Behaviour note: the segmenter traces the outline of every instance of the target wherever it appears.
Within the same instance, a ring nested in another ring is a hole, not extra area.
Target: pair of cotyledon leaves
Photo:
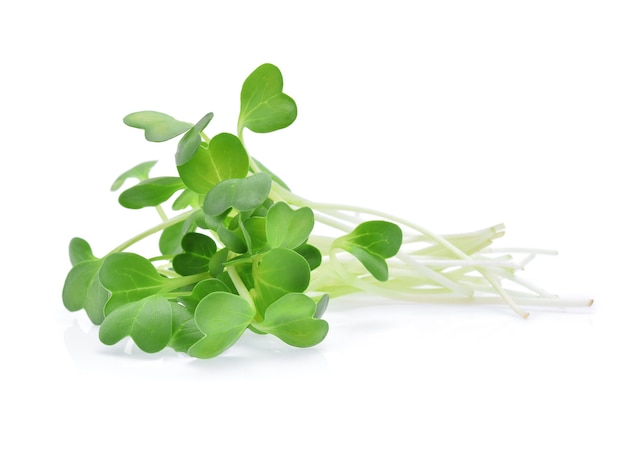
[[[265,133],[288,127],[297,117],[297,108],[293,99],[283,92],[283,82],[282,75],[276,66],[269,64],[263,64],[250,74],[242,86],[241,95],[240,113],[238,121],[238,134],[245,128],[257,133]],[[177,164],[182,165],[192,157],[201,141],[200,134],[212,119],[213,114],[209,113],[195,125],[179,121],[168,115],[159,112],[149,111],[128,114],[123,121],[129,126],[144,129],[146,140],[154,142],[161,142],[166,141],[188,131],[193,131],[179,143],[177,155]]]

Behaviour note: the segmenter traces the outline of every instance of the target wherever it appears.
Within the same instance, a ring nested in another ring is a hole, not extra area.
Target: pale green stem
[[[240,296],[244,299],[256,310],[256,307],[249,291],[243,282],[235,266],[230,265],[226,269],[226,270],[237,291]]]
[[[159,205],[155,207],[162,221],[167,221],[168,219],[168,218],[164,210],[161,205]]]
[[[196,208],[171,218],[131,238],[110,251],[106,256],[119,252],[121,252],[132,245],[153,234],[163,230],[171,226],[186,220],[200,208]]]
[[[412,229],[430,237],[455,255],[461,259],[472,261],[470,257],[447,240],[423,227],[399,217],[392,215],[373,209],[349,205],[320,203],[312,202],[288,192],[276,185],[273,190],[279,192],[285,197],[289,198],[292,203],[301,206],[308,206],[313,209],[327,213],[332,215],[332,212],[350,211],[356,213],[361,213],[374,216],[388,220]],[[499,282],[490,271],[477,265],[476,268],[501,296],[503,301],[509,305],[514,311],[524,318],[528,317],[528,313],[519,308],[504,289],[501,286]]]

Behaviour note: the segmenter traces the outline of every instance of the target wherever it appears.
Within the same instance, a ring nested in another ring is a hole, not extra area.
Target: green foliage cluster
[[[168,346],[197,358],[213,358],[233,345],[246,330],[259,334],[272,334],[291,346],[308,347],[320,343],[328,333],[328,323],[322,318],[330,293],[310,290],[311,273],[321,266],[326,256],[308,240],[315,226],[315,213],[310,207],[294,205],[283,199],[289,191],[282,181],[249,155],[243,141],[244,128],[260,134],[288,127],[296,119],[297,111],[294,100],[284,93],[281,71],[271,64],[262,64],[246,79],[241,90],[241,107],[237,126],[238,134],[220,133],[210,138],[204,132],[214,116],[211,112],[194,124],[179,121],[169,115],[152,111],[135,112],[123,118],[126,125],[144,130],[147,141],[160,142],[179,137],[175,158],[178,176],[149,177],[155,161],[141,163],[117,177],[111,190],[118,190],[127,180],[136,179],[137,183],[121,192],[118,203],[129,209],[156,207],[164,220],[158,226],[132,239],[100,258],[95,256],[88,242],[80,238],[71,239],[69,248],[72,267],[67,276],[62,295],[65,307],[72,312],[84,309],[92,323],[100,325],[99,336],[103,344],[112,345],[129,336],[144,352],[157,352]],[[378,220],[362,223],[349,233],[337,238],[331,249],[348,251],[379,281],[388,279],[386,259],[396,254],[402,242],[402,232],[396,224]],[[159,254],[149,258],[127,251],[132,244],[153,233],[160,233]],[[169,202],[178,215],[167,219],[162,204]]]
[[[160,142],[179,138],[174,159],[178,176],[150,177],[156,161],[142,162],[119,176],[110,188],[116,192],[129,180],[137,182],[119,194],[119,204],[128,209],[156,208],[162,222],[133,237],[100,258],[95,256],[89,243],[81,238],[72,238],[69,248],[71,267],[61,293],[65,307],[71,311],[84,310],[91,321],[98,326],[101,341],[110,346],[129,336],[143,352],[157,352],[167,347],[200,359],[213,358],[228,349],[246,332],[273,336],[294,347],[311,347],[321,342],[328,334],[328,322],[322,318],[330,299],[359,292],[414,301],[457,303],[505,303],[523,318],[529,314],[518,305],[591,305],[592,300],[562,300],[517,275],[538,254],[553,252],[536,249],[493,250],[491,243],[505,233],[502,224],[469,233],[439,235],[402,218],[366,208],[313,202],[294,194],[280,178],[248,153],[243,138],[244,130],[263,134],[288,127],[298,116],[295,101],[283,92],[283,76],[277,67],[264,63],[245,79],[241,92],[237,135],[223,132],[210,137],[205,132],[214,115],[210,112],[193,125],[156,111],[140,111],[125,116],[126,125],[143,130],[148,141]],[[128,250],[133,244],[158,233],[158,252],[148,258]],[[316,234],[318,223],[335,233]],[[168,218],[166,204],[174,215]]]

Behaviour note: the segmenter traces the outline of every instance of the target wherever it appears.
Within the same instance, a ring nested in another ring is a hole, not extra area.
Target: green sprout
[[[89,243],[81,238],[72,238],[69,248],[71,266],[62,291],[63,305],[70,311],[84,310],[91,322],[100,326],[99,337],[104,344],[112,345],[129,336],[142,351],[153,353],[168,347],[196,358],[214,358],[229,348],[248,330],[259,335],[270,334],[294,347],[310,347],[322,342],[328,333],[329,323],[322,318],[330,299],[357,293],[371,293],[380,296],[426,302],[459,303],[485,303],[504,302],[522,317],[529,315],[520,305],[591,305],[591,301],[563,300],[520,278],[518,272],[538,254],[550,251],[517,249],[499,252],[489,246],[505,232],[502,225],[456,235],[438,235],[410,221],[371,209],[313,202],[294,194],[281,179],[249,154],[243,139],[244,129],[257,133],[267,133],[287,127],[297,118],[296,102],[283,92],[283,76],[276,66],[263,63],[244,81],[236,135],[221,132],[209,138],[205,132],[214,115],[210,112],[194,124],[177,120],[169,115],[152,111],[135,112],[123,118],[126,125],[144,130],[146,140],[158,143],[180,137],[174,158],[178,176],[149,177],[156,160],[142,163],[121,174],[110,188],[115,191],[132,178],[138,182],[120,193],[118,202],[127,209],[156,208],[162,222],[129,239],[102,257],[95,257]],[[126,250],[146,237],[159,234],[158,252],[148,258]],[[317,224],[336,233],[317,234]],[[165,203],[171,201],[172,216],[166,213]]]

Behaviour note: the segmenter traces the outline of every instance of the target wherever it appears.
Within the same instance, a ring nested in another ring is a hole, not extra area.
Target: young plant
[[[143,110],[124,117],[126,125],[144,130],[146,140],[158,143],[179,137],[175,157],[177,176],[151,177],[150,172],[156,161],[143,162],[122,174],[113,182],[112,191],[119,190],[126,181],[135,179],[139,182],[119,194],[119,203],[127,209],[156,208],[162,222],[126,241],[102,257],[96,257],[87,241],[75,237],[68,246],[72,266],[65,281],[62,296],[65,307],[72,312],[83,309],[94,324],[100,325],[99,334],[102,343],[112,345],[129,336],[144,352],[157,352],[168,346],[197,358],[213,358],[232,346],[246,330],[259,334],[272,334],[291,346],[308,347],[322,342],[328,331],[328,323],[322,317],[330,299],[359,292],[388,297],[430,302],[504,302],[522,317],[528,316],[521,304],[590,305],[590,301],[564,301],[524,281],[517,274],[540,250],[497,252],[489,246],[505,232],[502,225],[456,235],[439,236],[410,221],[371,209],[312,202],[292,193],[284,182],[249,154],[243,140],[244,129],[261,134],[285,128],[294,121],[298,112],[294,100],[283,92],[283,79],[278,67],[263,63],[242,84],[237,134],[219,133],[209,137],[205,132],[214,115],[210,112],[194,124],[180,121],[162,113]],[[147,257],[127,251],[134,244],[153,234],[159,234],[159,250]],[[316,224],[322,224],[332,233],[318,234]],[[170,217],[166,212],[165,203],[177,214]]]

